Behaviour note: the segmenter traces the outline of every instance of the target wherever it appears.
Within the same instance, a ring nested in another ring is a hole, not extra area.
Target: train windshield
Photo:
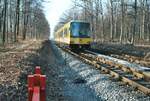
[[[71,25],[71,35],[72,37],[76,37],[89,38],[90,36],[90,24],[88,23],[76,22],[72,22]]]

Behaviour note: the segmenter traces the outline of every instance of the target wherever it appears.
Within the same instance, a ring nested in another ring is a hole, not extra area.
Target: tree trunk
[[[27,2],[25,0],[24,4],[25,2],[24,11],[24,22],[23,35],[23,40],[27,39],[26,38],[27,27],[28,21],[28,12],[29,6]]]
[[[103,9],[102,0],[100,0],[100,6],[102,19],[102,37],[101,35],[102,39],[102,41],[103,43],[105,39],[104,32],[104,18]]]
[[[144,40],[145,30],[145,9],[144,5],[145,7],[144,2],[146,0],[143,0],[141,1],[142,5],[141,4],[142,8],[141,6],[142,12],[142,20],[141,18],[142,21],[141,26],[140,39]]]
[[[133,33],[132,37],[131,44],[134,44],[136,32],[137,25],[136,27],[137,21],[137,0],[135,0],[134,9],[135,9],[134,20],[134,26]]]
[[[99,11],[99,0],[96,0],[95,4],[96,2],[96,7],[95,5],[96,9],[95,7],[96,11],[95,14],[96,12],[96,17],[95,20],[96,18],[95,23],[95,35],[98,36],[100,35],[97,35],[101,33],[98,33],[98,23]],[[98,39],[97,36],[96,38]]]
[[[111,17],[111,21],[110,25],[111,23],[110,30],[110,36],[112,42],[113,40],[114,28],[114,23],[113,10],[113,2],[114,1],[110,0],[110,5]]]
[[[17,19],[16,17],[17,21],[16,19],[17,26],[16,27],[17,31],[16,29],[17,32],[16,33],[17,37],[19,34],[19,28],[20,16],[20,0],[17,0],[16,15]]]
[[[5,39],[6,29],[6,19],[7,7],[7,0],[5,0],[4,3],[4,12],[3,25],[3,41],[2,39],[3,45],[5,43]]]
[[[122,40],[124,32],[124,0],[121,0],[121,28],[120,41],[122,44]]]

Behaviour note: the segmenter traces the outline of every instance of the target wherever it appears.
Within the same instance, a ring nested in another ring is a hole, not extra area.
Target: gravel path
[[[58,60],[57,61],[61,67],[58,71],[59,71],[59,78],[61,78],[62,82],[62,92],[63,96],[67,99],[67,101],[108,101],[150,101],[150,97],[145,95],[139,91],[135,91],[132,87],[124,85],[122,82],[115,82],[117,81],[109,77],[109,75],[100,73],[99,70],[94,69],[93,67],[86,64],[82,62],[70,55],[62,51],[55,46],[53,44],[52,46],[54,50],[57,55]]]

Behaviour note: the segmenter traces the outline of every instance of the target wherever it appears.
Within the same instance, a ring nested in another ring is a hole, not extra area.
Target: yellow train
[[[77,21],[73,20],[75,21],[71,21],[66,24],[55,32],[54,35],[54,39],[57,43],[58,45],[63,46],[67,46],[71,48],[72,49],[90,48],[90,44],[92,41],[90,27],[90,23],[81,21]]]

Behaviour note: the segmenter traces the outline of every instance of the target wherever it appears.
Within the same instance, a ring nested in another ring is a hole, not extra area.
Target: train
[[[58,45],[62,47],[66,47],[70,48],[74,50],[85,49],[90,48],[91,45],[90,45],[92,41],[91,35],[90,24],[89,22],[83,21],[82,21],[73,20],[65,24],[54,33],[54,40]]]

